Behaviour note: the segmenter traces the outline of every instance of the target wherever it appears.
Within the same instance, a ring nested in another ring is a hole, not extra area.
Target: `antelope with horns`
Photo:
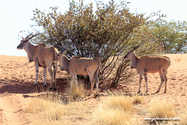
[[[98,95],[98,90],[99,80],[98,78],[100,66],[100,61],[97,59],[91,58],[75,57],[70,58],[72,59],[67,59],[69,58],[65,56],[66,48],[66,46],[58,55],[56,60],[61,62],[61,69],[66,71],[71,74],[72,77],[70,89],[71,92],[73,81],[74,80],[75,80],[77,87],[78,85],[77,75],[88,75],[91,83],[90,95],[91,94],[93,90],[93,86],[95,82],[96,84],[96,95]]]
[[[55,76],[54,77],[55,85],[54,90],[56,90],[56,78],[57,64],[58,62],[53,60],[57,57],[58,50],[56,48],[52,47],[48,47],[44,44],[40,44],[36,46],[33,45],[28,41],[38,34],[34,35],[30,37],[29,37],[32,33],[27,36],[27,37],[22,39],[20,44],[17,47],[18,50],[23,49],[25,50],[28,56],[30,62],[34,61],[35,65],[36,73],[36,79],[34,85],[35,86],[37,85],[38,75],[39,67],[43,67],[44,69],[44,75],[43,73],[44,81],[44,86],[46,86],[46,73],[47,67],[51,78],[50,85],[50,89],[52,89],[53,79],[53,75]],[[52,65],[54,68],[54,75],[52,69]]]
[[[165,56],[145,56],[137,57],[134,52],[139,46],[135,46],[133,50],[129,51],[124,58],[126,59],[130,59],[131,63],[131,68],[135,68],[139,74],[139,89],[138,93],[142,92],[141,91],[141,85],[143,74],[145,79],[146,85],[146,94],[148,91],[148,86],[147,77],[147,73],[154,73],[159,72],[161,81],[161,83],[157,91],[155,92],[157,93],[159,92],[163,82],[165,81],[165,89],[164,93],[166,93],[167,83],[167,75],[166,77],[168,67],[170,66],[170,62],[171,63],[169,58]]]

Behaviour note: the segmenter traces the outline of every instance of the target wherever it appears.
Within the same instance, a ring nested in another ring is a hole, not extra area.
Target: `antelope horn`
[[[139,46],[140,48],[140,45],[133,48],[135,49],[132,50],[136,50]]]
[[[40,34],[39,32],[38,34],[36,34],[29,38],[27,39],[31,39],[36,36]]]
[[[26,38],[27,39],[33,32],[29,34]]]

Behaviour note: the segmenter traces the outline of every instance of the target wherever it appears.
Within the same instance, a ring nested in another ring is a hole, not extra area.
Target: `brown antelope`
[[[53,60],[57,57],[58,50],[56,48],[52,47],[48,47],[44,44],[40,44],[36,46],[33,45],[28,41],[38,34],[34,35],[31,37],[29,37],[32,33],[27,36],[27,37],[22,39],[20,44],[17,47],[18,50],[23,49],[25,50],[28,56],[30,62],[34,61],[35,65],[36,73],[36,79],[34,85],[35,87],[37,84],[38,76],[39,66],[44,68],[44,75],[43,73],[44,79],[44,86],[46,86],[46,73],[47,67],[51,78],[50,87],[50,89],[52,89],[53,79],[52,64],[54,68],[54,77],[55,85],[54,90],[56,90],[56,79],[57,63],[59,63]]]
[[[71,74],[72,77],[70,89],[71,92],[73,81],[74,80],[75,80],[77,87],[78,85],[77,75],[88,75],[90,79],[91,85],[90,94],[91,94],[93,90],[93,86],[95,82],[96,84],[96,95],[98,94],[98,90],[99,80],[98,78],[100,65],[100,61],[98,59],[90,58],[77,57],[73,57],[70,59],[64,55],[66,51],[65,52],[66,48],[64,48],[58,55],[56,60],[61,62],[61,69],[66,71]]]
[[[161,81],[161,83],[156,93],[158,93],[159,92],[163,82],[165,81],[165,89],[164,93],[166,93],[167,83],[167,75],[166,77],[168,67],[170,66],[170,62],[171,63],[169,58],[165,56],[145,56],[137,57],[134,52],[134,50],[138,48],[140,46],[138,46],[126,54],[125,59],[130,59],[131,63],[131,68],[135,68],[139,74],[139,89],[138,93],[142,92],[141,91],[141,83],[143,75],[144,75],[145,80],[146,84],[146,94],[148,91],[148,86],[147,77],[147,73],[154,73],[159,72]]]

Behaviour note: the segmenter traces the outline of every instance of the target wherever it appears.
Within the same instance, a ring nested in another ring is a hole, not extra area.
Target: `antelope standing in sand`
[[[57,63],[59,63],[53,60],[57,57],[58,50],[56,48],[52,47],[48,47],[44,44],[40,44],[36,46],[33,45],[28,41],[38,34],[34,35],[31,37],[29,37],[32,33],[27,36],[27,37],[22,39],[20,44],[17,47],[17,49],[24,49],[26,52],[28,56],[30,62],[34,61],[36,70],[36,79],[34,85],[35,87],[37,84],[38,76],[39,66],[44,68],[44,75],[43,73],[44,79],[44,86],[46,86],[46,73],[47,67],[51,78],[50,85],[50,89],[52,89],[53,79],[52,64],[54,68],[54,77],[55,85],[54,90],[56,90],[56,79]]]
[[[143,75],[144,75],[145,80],[146,84],[146,94],[148,91],[148,86],[147,77],[147,73],[154,73],[159,72],[161,81],[161,83],[156,93],[158,93],[159,92],[163,82],[165,81],[165,89],[164,93],[166,93],[167,83],[167,75],[166,77],[168,67],[170,66],[170,59],[168,57],[164,56],[145,56],[137,57],[134,52],[134,50],[138,48],[140,46],[138,46],[126,54],[125,59],[130,59],[131,63],[131,68],[135,68],[139,74],[139,89],[138,93],[142,92],[141,91],[141,83]]]
[[[77,57],[73,57],[70,59],[64,55],[66,51],[65,52],[66,48],[65,48],[58,54],[57,59],[57,60],[61,62],[61,69],[66,71],[71,74],[72,77],[70,89],[71,92],[73,81],[74,80],[75,80],[78,87],[78,84],[77,75],[88,75],[90,79],[91,85],[90,94],[91,94],[93,90],[93,86],[95,82],[96,84],[96,95],[98,94],[98,90],[99,80],[98,78],[100,65],[100,61],[98,59],[90,58]]]

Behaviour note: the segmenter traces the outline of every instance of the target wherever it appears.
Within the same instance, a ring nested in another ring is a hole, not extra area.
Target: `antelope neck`
[[[138,60],[135,56],[134,52],[133,55],[132,54],[130,61],[131,59],[131,68],[136,68],[136,67]]]
[[[63,68],[67,71],[69,72],[69,63],[70,61],[67,56],[64,55],[63,58],[62,62],[63,61],[62,65],[63,63]]]
[[[35,52],[35,48],[36,50],[35,46],[29,43],[28,44],[26,48],[25,47],[25,51],[26,51],[29,58],[29,61],[32,62],[33,60],[33,56]]]

